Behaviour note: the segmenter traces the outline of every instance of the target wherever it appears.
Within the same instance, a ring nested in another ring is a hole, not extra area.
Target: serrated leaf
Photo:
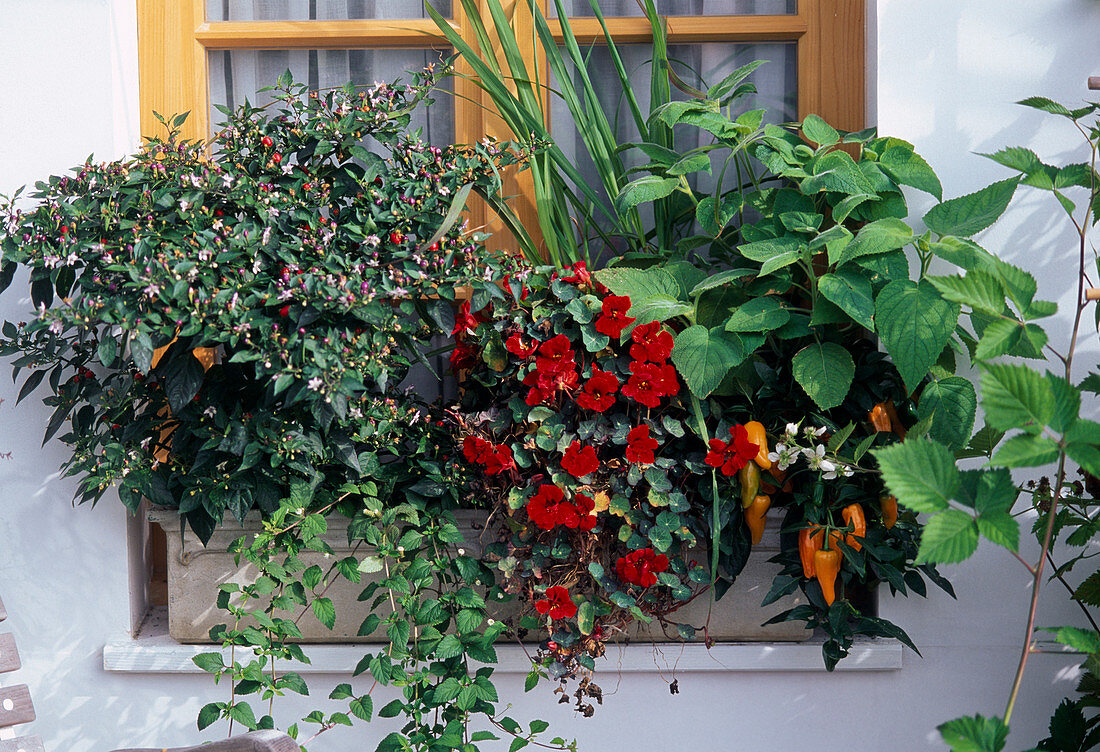
[[[917,563],[953,563],[962,561],[970,557],[977,548],[979,536],[976,520],[961,510],[948,509],[929,518],[922,533]]]
[[[918,417],[922,420],[931,419],[929,436],[952,449],[960,449],[967,444],[974,424],[977,405],[977,398],[974,387],[970,381],[961,377],[953,376],[927,384],[921,394],[918,406]]]
[[[900,279],[889,283],[880,291],[876,299],[875,325],[887,351],[891,356],[909,391],[914,391],[936,361],[949,341],[957,323],[959,312],[959,305],[946,301],[926,280],[919,283]]]
[[[1014,177],[993,184],[976,192],[943,202],[932,208],[924,217],[925,224],[933,231],[944,236],[950,235],[962,237],[969,237],[992,225],[1006,210],[1017,188],[1019,178]]]
[[[328,629],[333,629],[335,622],[335,608],[331,599],[324,597],[319,597],[314,600],[312,604],[312,610],[317,619]]]
[[[1008,512],[990,512],[977,518],[977,524],[980,534],[993,543],[1014,552],[1018,551],[1020,535],[1019,525],[1015,518]]]
[[[1057,443],[1045,437],[1026,434],[1021,434],[1011,438],[1001,446],[991,461],[991,465],[1009,468],[1030,467],[1042,466],[1057,461],[1059,450]]]
[[[944,299],[996,316],[1001,314],[1005,307],[1005,293],[999,280],[991,274],[978,270],[969,272],[964,276],[956,275],[936,277],[937,276],[926,277],[939,291]]]
[[[848,394],[855,372],[855,364],[850,353],[843,347],[835,343],[826,342],[811,344],[796,353],[792,360],[792,372],[796,381],[821,409],[826,410],[840,405]]]
[[[616,209],[621,215],[625,215],[640,204],[654,201],[669,196],[680,184],[679,179],[669,178],[664,178],[654,175],[647,175],[624,186],[614,201]]]
[[[903,248],[913,240],[913,230],[904,222],[891,216],[873,221],[861,228],[852,241],[841,247],[835,255],[830,251],[829,263],[839,266],[860,257],[886,253]]]
[[[913,150],[912,145],[898,139],[888,139],[889,145],[880,154],[877,164],[885,173],[899,184],[907,185],[930,194],[938,200],[942,200],[942,186],[932,167]]]
[[[1096,607],[1100,606],[1100,569],[1089,575],[1077,588],[1074,593],[1074,599],[1091,606]]]
[[[974,360],[990,360],[1008,353],[1018,346],[1025,332],[1023,325],[1018,321],[1003,319],[997,319],[985,327],[977,347],[974,352]]]
[[[756,297],[733,310],[725,326],[725,331],[738,332],[761,332],[774,330],[786,324],[791,315],[784,309],[776,298],[769,296]]]
[[[1002,752],[1010,729],[999,717],[985,718],[980,715],[972,717],[961,717],[938,726],[941,735],[953,752]]]
[[[643,298],[639,298],[633,303],[628,315],[637,319],[634,325],[638,326],[657,321],[664,321],[676,316],[689,314],[694,310],[691,306],[670,295],[656,294]]]
[[[728,335],[719,328],[710,329],[695,324],[676,335],[671,358],[677,370],[693,394],[702,400],[716,389],[730,369],[740,364],[747,356],[743,341],[734,335]]]
[[[845,267],[833,273],[823,275],[818,281],[818,290],[824,297],[842,310],[858,324],[869,330],[874,330],[873,318],[875,310],[871,282],[864,274],[852,267]]]
[[[961,478],[952,453],[943,445],[926,438],[909,439],[909,440],[873,451],[881,469],[886,486],[900,503],[918,512],[936,512],[947,509],[949,500],[954,498],[960,486]]]
[[[1093,630],[1069,626],[1042,628],[1043,630],[1054,633],[1055,640],[1059,643],[1080,652],[1089,654],[1100,653],[1100,633]]]
[[[821,118],[813,114],[809,114],[802,123],[802,131],[806,138],[820,146],[830,146],[837,143],[840,137],[839,133]]]
[[[1031,433],[1037,433],[1050,422],[1054,409],[1054,399],[1044,375],[1027,367],[1013,364],[985,364],[981,378],[982,394],[982,405],[989,425],[1002,430],[1020,428]]]
[[[198,715],[197,726],[200,731],[205,729],[217,721],[221,715],[221,709],[218,703],[208,703],[202,707]]]

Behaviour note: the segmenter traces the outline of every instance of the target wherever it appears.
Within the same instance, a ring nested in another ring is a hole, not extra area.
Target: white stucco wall
[[[1028,579],[1009,555],[984,546],[972,562],[947,569],[959,592],[958,602],[936,593],[928,601],[883,598],[882,613],[905,627],[924,652],[923,659],[907,653],[901,670],[883,673],[688,673],[679,675],[680,695],[672,696],[658,673],[618,675],[611,661],[600,681],[609,697],[594,719],[581,719],[556,704],[546,688],[524,696],[518,675],[502,679],[501,696],[515,701],[514,717],[551,719],[555,733],[579,739],[586,752],[674,749],[788,750],[805,746],[854,752],[942,749],[933,727],[961,713],[1001,713],[1023,634]],[[0,449],[14,454],[0,465],[0,590],[25,663],[21,673],[1,680],[29,682],[39,716],[32,728],[52,751],[85,752],[134,745],[184,745],[202,740],[193,723],[199,706],[226,695],[204,677],[110,674],[102,670],[102,647],[130,625],[124,516],[121,506],[106,499],[97,509],[70,508],[72,483],[56,476],[64,451],[55,443],[38,448],[48,411],[34,400],[14,406],[15,386],[0,378]],[[1074,102],[1084,98],[1086,76],[1100,73],[1096,44],[1100,27],[1100,4],[1093,0],[1053,0],[1043,4],[994,0],[879,0],[870,55],[873,111],[883,132],[911,140],[941,175],[948,196],[968,192],[1003,176],[1001,168],[970,153],[1022,143],[1056,159],[1077,143],[1065,125],[1010,104],[1033,93]],[[0,193],[72,166],[92,152],[101,158],[119,157],[137,143],[136,41],[133,0],[0,0]],[[982,240],[986,246],[1035,271],[1043,295],[1065,301],[1072,271],[1056,257],[1068,241],[1051,220],[1051,205],[1028,195]],[[1072,684],[1065,671],[1074,661],[1059,656],[1035,656],[1018,706],[1010,749],[1026,748],[1042,737],[1047,716]],[[314,750],[372,749],[381,734],[375,725],[323,736]],[[1052,586],[1041,623],[1061,623],[1073,617]],[[11,293],[0,299],[0,316],[18,319],[28,302]],[[314,696],[321,699],[338,677],[312,677]],[[1095,338],[1084,361],[1097,362]]]

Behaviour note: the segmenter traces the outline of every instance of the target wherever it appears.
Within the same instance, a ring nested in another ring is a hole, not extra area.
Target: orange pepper
[[[903,424],[892,400],[888,400],[885,404],[885,409],[890,419],[892,431],[903,441],[907,433]]]
[[[896,523],[898,518],[898,505],[896,497],[889,495],[882,495],[879,499],[880,506],[883,523],[888,529],[892,528]]]
[[[799,531],[799,537],[798,541],[800,558],[805,578],[810,579],[815,576],[814,561],[814,554],[820,548],[821,538],[820,533],[815,533],[814,528],[807,527]]]
[[[756,545],[760,543],[766,524],[766,514],[771,504],[771,498],[767,495],[757,495],[750,506],[745,511],[745,520],[751,534],[752,545]]]
[[[815,575],[821,587],[823,596],[827,604],[831,606],[835,600],[835,594],[836,580],[841,566],[842,558],[840,550],[836,548],[819,550],[814,553],[814,561]]]
[[[738,477],[741,487],[741,499],[743,508],[747,509],[752,504],[758,493],[760,485],[760,469],[754,462],[750,461],[738,472]]]
[[[868,419],[877,432],[890,432],[892,429],[891,420],[886,408],[885,403],[879,403],[872,408],[868,414]]]
[[[748,435],[748,440],[752,443],[758,445],[758,453],[754,460],[761,470],[767,470],[771,468],[772,464],[768,457],[768,448],[765,428],[759,421],[750,421],[743,425]]]
[[[858,539],[866,537],[866,522],[864,513],[860,504],[856,503],[845,507],[842,511],[842,516],[846,525],[853,526],[853,531],[845,536],[845,543],[854,550],[859,551],[862,545]]]

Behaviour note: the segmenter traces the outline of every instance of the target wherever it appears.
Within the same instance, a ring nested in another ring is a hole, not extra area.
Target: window
[[[424,9],[425,1],[446,17],[460,34],[473,33],[458,0],[138,0],[141,129],[147,135],[160,128],[152,114],[191,113],[184,127],[185,138],[206,138],[218,114],[213,104],[237,105],[289,68],[297,80],[315,88],[387,80],[447,57],[450,53]],[[712,82],[734,67],[759,57],[773,61],[760,88],[765,105],[786,119],[816,113],[841,129],[858,130],[865,126],[864,0],[655,0],[659,11],[669,16],[669,40],[673,54]],[[441,96],[419,123],[430,140],[473,143],[493,128],[476,88],[461,79],[453,79],[455,97]],[[135,581],[135,625],[148,605],[164,605],[165,536],[158,527],[145,525],[146,531],[131,536],[149,588]],[[600,0],[609,27],[629,65],[644,66],[650,27],[635,0]],[[565,0],[573,29],[581,43],[599,43],[603,36],[587,0]],[[533,202],[524,197],[522,180],[509,187],[519,218],[536,228]],[[519,38],[532,38],[528,0],[503,0],[515,14]],[[568,127],[568,111],[550,109],[555,134]],[[471,225],[486,223],[485,208],[472,208]],[[536,0],[550,17],[551,0]],[[592,70],[600,68],[597,48]],[[607,107],[617,106],[611,95]],[[569,151],[568,136],[561,142]]]
[[[391,79],[407,69],[440,60],[449,54],[421,0],[138,0],[141,132],[152,133],[159,127],[151,115],[190,112],[184,135],[195,139],[208,136],[215,103],[234,104],[290,67],[296,78],[317,87]],[[819,115],[840,128],[855,131],[865,126],[864,0],[656,0],[658,11],[669,15],[669,41],[678,56],[691,56],[701,72],[716,72],[755,58],[771,58],[782,71],[770,74],[778,84],[764,95],[783,94],[798,103],[791,116]],[[492,128],[476,89],[458,78],[454,81],[456,98],[441,97],[422,123],[432,138],[474,143]],[[642,55],[650,28],[635,0],[601,0],[613,38]],[[581,42],[598,42],[603,37],[587,0],[565,0],[573,29]],[[472,33],[458,0],[428,0],[462,34]],[[531,38],[528,0],[504,0],[514,13],[521,37]],[[523,197],[522,181],[510,193],[519,194],[514,201],[519,216],[534,228],[534,205]],[[471,221],[474,227],[487,221],[483,209],[475,207]],[[535,0],[549,16],[554,4],[549,0]]]

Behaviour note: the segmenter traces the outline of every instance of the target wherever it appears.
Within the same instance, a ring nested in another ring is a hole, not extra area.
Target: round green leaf
[[[821,409],[826,410],[839,405],[847,395],[854,377],[855,365],[851,355],[841,346],[835,343],[828,342],[809,345],[795,355],[792,362],[794,378]]]

